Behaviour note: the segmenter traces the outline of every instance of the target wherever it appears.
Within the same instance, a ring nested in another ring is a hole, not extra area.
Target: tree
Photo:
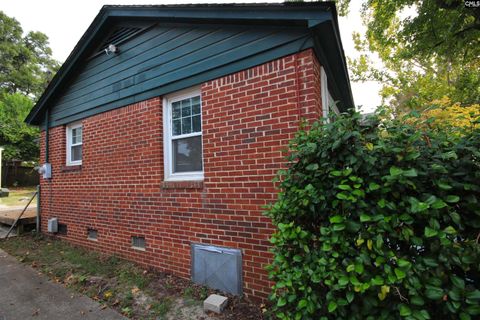
[[[27,125],[24,121],[33,105],[32,99],[20,93],[4,93],[0,95],[0,145],[5,147],[4,155],[4,159],[8,160],[13,159],[19,159],[27,161],[34,161],[38,160],[39,154],[39,147],[38,143],[39,133],[39,128]]]
[[[452,103],[448,97],[444,97],[441,99],[435,100],[431,102],[429,107],[422,113],[422,118],[426,120],[429,119],[428,125],[432,127],[434,126],[448,131],[451,127],[457,127],[461,129],[460,132],[470,129],[476,129],[480,128],[480,104],[475,104],[468,106],[461,106],[460,103]]]
[[[29,32],[24,36],[23,31],[18,21],[9,17],[0,11],[0,145],[5,147],[4,159],[38,160],[39,151],[38,142],[39,129],[25,125],[24,120],[33,105],[33,101],[42,93],[48,82],[59,67],[59,63],[51,57],[52,52],[48,45],[48,38],[45,34],[38,32]]]
[[[54,73],[59,68],[59,63],[51,57],[52,52],[48,45],[48,37],[44,34],[40,32],[30,32],[23,37],[23,31],[18,21],[9,17],[0,11],[0,91],[10,93],[22,93],[34,97],[38,97],[43,91]]]
[[[350,61],[353,79],[358,81],[371,80],[379,81],[383,84],[382,95],[384,99],[392,99],[392,103],[399,109],[422,109],[427,102],[447,96],[453,101],[468,105],[480,102],[480,34],[480,8],[469,8],[462,0],[364,0],[362,14],[368,32],[363,36],[355,32],[354,39],[357,49],[362,52],[360,58]],[[372,52],[377,54],[383,64],[383,68],[375,68],[370,57]],[[350,0],[342,0],[342,6],[348,6]]]

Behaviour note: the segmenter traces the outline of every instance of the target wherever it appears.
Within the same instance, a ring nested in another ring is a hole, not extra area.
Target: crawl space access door
[[[192,244],[192,278],[193,282],[236,295],[242,295],[242,256],[240,250],[220,247],[196,244]]]

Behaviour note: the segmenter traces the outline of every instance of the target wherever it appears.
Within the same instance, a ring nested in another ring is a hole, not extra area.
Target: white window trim
[[[328,123],[330,120],[328,117],[330,113],[331,109],[332,110],[338,115],[340,113],[332,97],[328,88],[328,79],[325,71],[323,67],[321,67],[321,86],[322,108],[322,116],[327,119]]]
[[[321,67],[321,89],[322,109],[322,116],[327,119],[328,119],[329,113],[330,112],[329,105],[330,96],[328,88],[328,79],[325,71],[323,67]]]
[[[164,139],[164,165],[165,181],[200,181],[204,179],[204,171],[185,172],[179,173],[173,173],[173,165],[172,140],[172,103],[189,98],[197,96],[200,96],[200,102],[201,110],[203,110],[200,87],[194,87],[168,95],[163,98],[163,117]],[[203,136],[203,122],[202,125],[202,132],[188,134],[177,136],[173,139],[179,139],[198,136]],[[202,140],[202,168],[204,168],[203,161],[203,137]],[[200,116],[202,120],[202,112]]]
[[[80,165],[82,164],[82,160],[75,161],[71,161],[71,149],[73,146],[82,145],[82,159],[83,157],[83,126],[81,122],[75,122],[77,123],[73,123],[66,126],[66,141],[67,139],[66,148],[66,165],[69,166]],[[82,143],[72,144],[71,142],[72,134],[72,130],[78,128],[82,128]]]

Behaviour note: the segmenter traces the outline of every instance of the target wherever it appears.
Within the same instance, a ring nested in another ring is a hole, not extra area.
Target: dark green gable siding
[[[291,27],[248,25],[160,24],[153,26],[118,45],[119,53],[111,54],[99,53],[84,61],[64,88],[50,106],[50,127],[67,123],[109,110],[188,87],[235,72],[312,47],[313,41],[307,29]]]

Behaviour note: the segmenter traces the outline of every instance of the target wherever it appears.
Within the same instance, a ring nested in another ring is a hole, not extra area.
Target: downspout
[[[49,110],[48,107],[45,113],[45,153],[45,163],[49,163]]]
[[[36,233],[39,234],[40,234],[40,213],[41,207],[40,209],[41,204],[40,197],[40,190],[41,186],[39,185],[37,185],[37,200],[36,217]]]
[[[36,230],[37,234],[41,234],[41,187],[39,184],[37,187],[37,199],[36,220]],[[45,163],[49,163],[49,109],[48,107],[45,113],[45,121],[44,119],[45,125]]]

